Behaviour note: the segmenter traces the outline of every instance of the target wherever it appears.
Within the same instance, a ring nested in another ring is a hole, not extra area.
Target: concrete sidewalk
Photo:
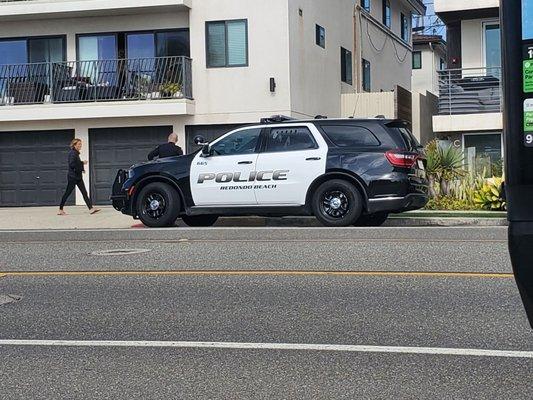
[[[0,230],[37,230],[48,229],[52,230],[73,229],[120,229],[143,228],[142,223],[116,211],[110,206],[102,207],[100,213],[89,215],[87,208],[79,206],[65,207],[68,216],[57,216],[57,207],[2,208],[0,208]],[[464,217],[457,213],[452,217],[447,217],[438,212],[419,211],[391,216],[384,226],[394,227],[421,226],[505,226],[508,222],[500,215],[495,218],[488,218],[482,214]],[[253,217],[232,217],[219,219],[216,226],[237,227],[276,227],[319,227],[322,225],[313,217],[295,217],[275,218]],[[178,226],[185,226],[179,219]]]

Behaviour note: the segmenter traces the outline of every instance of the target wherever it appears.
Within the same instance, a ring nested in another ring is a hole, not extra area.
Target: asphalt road
[[[533,332],[527,322],[511,272],[507,253],[505,228],[261,229],[205,229],[51,232],[0,232],[0,398],[5,399],[296,399],[533,399]],[[130,249],[146,251],[136,255],[99,255],[95,252]]]

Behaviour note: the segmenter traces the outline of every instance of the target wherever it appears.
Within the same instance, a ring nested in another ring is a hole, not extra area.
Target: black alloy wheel
[[[165,183],[159,182],[155,182],[147,185],[140,191],[136,201],[138,215],[143,224],[149,227],[168,227],[175,226],[175,223],[181,209],[181,203],[179,195],[173,187]]]
[[[361,194],[357,188],[351,183],[347,181],[338,179],[334,179],[323,183],[319,186],[314,195],[312,201],[312,206],[314,214],[319,221],[325,226],[340,227],[353,225],[360,216],[362,212],[363,203]]]

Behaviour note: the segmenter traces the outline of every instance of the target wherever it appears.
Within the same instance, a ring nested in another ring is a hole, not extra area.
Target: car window
[[[287,127],[283,128],[272,128],[268,136],[265,152],[276,152],[297,151],[301,150],[314,149],[318,147],[311,133],[307,127]]]
[[[214,155],[234,155],[255,153],[257,145],[261,132],[261,128],[250,128],[252,129],[241,130],[229,135],[212,145],[211,149]]]
[[[356,147],[379,146],[380,142],[371,131],[365,128],[351,125],[327,125],[322,127],[328,138],[336,145],[342,147]]]

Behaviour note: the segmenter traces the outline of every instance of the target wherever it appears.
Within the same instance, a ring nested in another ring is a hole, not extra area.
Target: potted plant
[[[178,83],[170,82],[166,82],[160,86],[160,93],[162,98],[168,98],[172,97],[177,98],[181,98],[182,96],[182,91],[181,93],[182,88],[180,84]]]

